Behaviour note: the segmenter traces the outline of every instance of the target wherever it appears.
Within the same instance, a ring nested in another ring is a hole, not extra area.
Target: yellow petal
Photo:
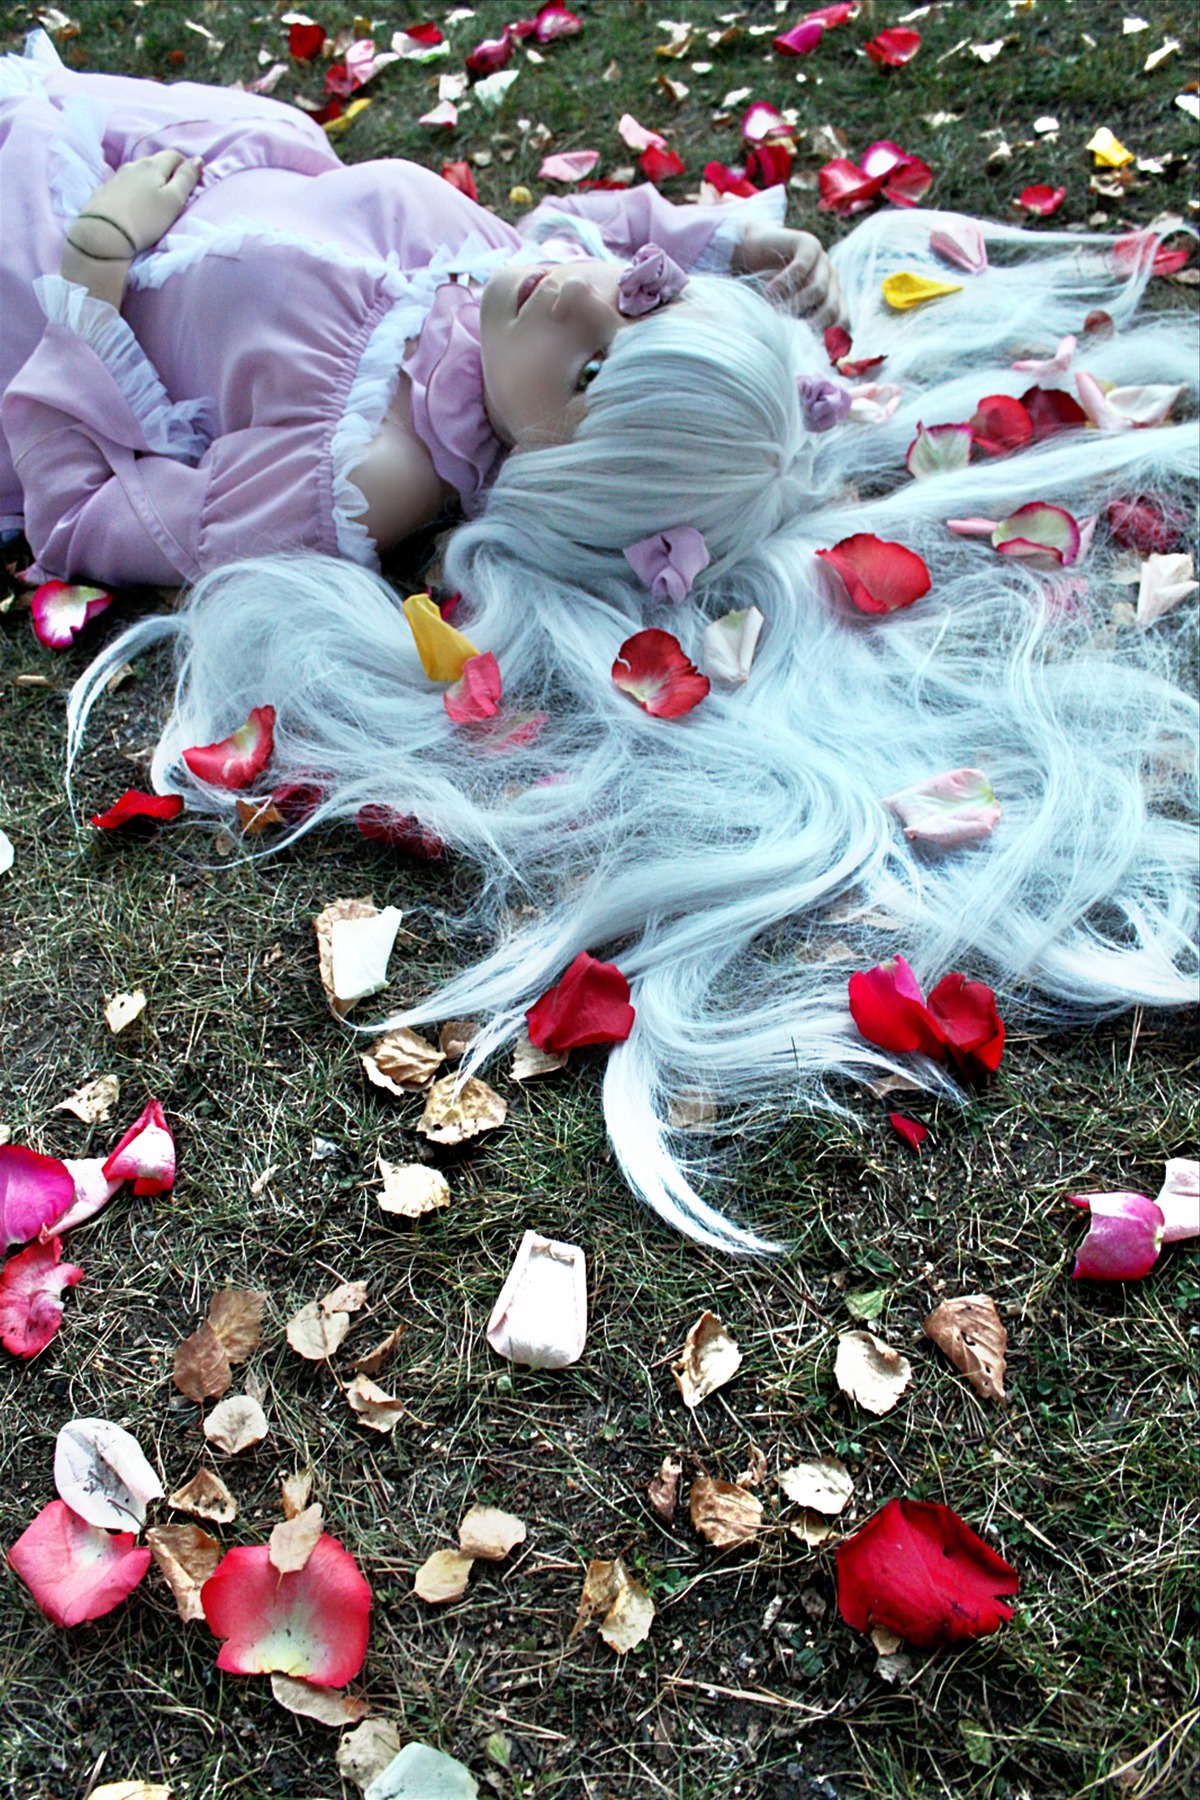
[[[1134,160],[1134,156],[1114,135],[1108,127],[1100,127],[1085,147],[1093,152],[1096,166],[1114,168],[1120,168]]]
[[[446,622],[428,593],[414,595],[405,600],[403,610],[413,633],[424,670],[431,680],[453,682],[460,678],[465,662],[479,653],[469,639]]]
[[[371,99],[367,97],[360,97],[351,101],[339,117],[327,121],[323,127],[326,134],[331,137],[343,134],[359,115],[371,105]]]
[[[882,285],[883,297],[893,309],[901,311],[909,310],[930,300],[962,291],[962,284],[948,283],[919,276],[909,272],[901,272],[886,278]]]
[[[523,185],[517,185],[510,190],[509,201],[511,205],[528,207],[532,205],[533,197],[529,188]]]

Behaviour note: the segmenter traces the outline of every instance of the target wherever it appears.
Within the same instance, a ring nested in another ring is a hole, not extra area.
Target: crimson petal
[[[920,556],[901,545],[883,540],[872,534],[860,533],[842,540],[830,549],[817,551],[816,555],[832,567],[844,584],[849,599],[856,608],[869,613],[881,614],[909,606],[930,590],[931,583],[928,568]]]
[[[885,174],[870,176],[861,168],[847,158],[835,158],[821,168],[818,174],[820,198],[817,210],[833,211],[844,217],[862,211],[879,195],[887,178]]]
[[[785,184],[790,177],[793,159],[790,149],[783,143],[767,142],[752,149],[747,155],[746,174],[748,180],[757,181],[758,187],[762,189]]]
[[[919,158],[910,156],[887,177],[884,188],[885,197],[896,205],[914,207],[922,200],[933,182],[933,172],[929,165]]]
[[[682,158],[672,149],[650,145],[641,155],[638,160],[638,165],[649,181],[656,183],[664,179],[684,173],[686,165]]]
[[[863,46],[867,55],[877,66],[900,67],[910,61],[920,48],[921,40],[920,33],[910,28],[892,27],[881,31]]]
[[[836,1550],[839,1612],[852,1629],[864,1632],[878,1627],[895,1633],[915,1647],[930,1650],[968,1642],[995,1631],[1012,1617],[1010,1598],[1019,1588],[1019,1575],[949,1507],[894,1498]]]
[[[1000,1063],[1005,1039],[1005,1029],[997,1010],[994,991],[983,982],[968,979],[961,972],[953,971],[944,976],[930,992],[927,1003],[929,1011],[943,1035],[952,1057],[963,1074],[977,1075],[984,1071],[994,1072]]]
[[[173,821],[183,810],[185,803],[183,796],[149,794],[139,790],[129,789],[107,810],[91,817],[90,822],[96,828],[107,831],[120,829],[131,824]]]
[[[511,32],[506,28],[499,38],[481,41],[465,58],[465,67],[472,76],[483,77],[502,70],[511,59],[514,51],[514,40]]]
[[[315,57],[324,45],[326,38],[326,33],[323,27],[315,23],[294,23],[290,26],[288,45],[290,55],[297,61],[308,61]]]
[[[611,670],[613,683],[633,699],[645,711],[655,717],[674,718],[689,712],[705,698],[709,691],[710,681],[696,669],[672,634],[656,629],[647,629],[633,635],[622,644]]]
[[[108,608],[112,602],[112,596],[99,588],[68,584],[58,579],[40,585],[31,598],[31,619],[36,636],[44,646],[59,649],[68,648],[90,620]]]
[[[44,1227],[54,1222],[70,1208],[74,1199],[74,1182],[64,1162],[22,1146],[0,1145],[0,1250],[37,1238]]]
[[[277,1671],[323,1686],[339,1687],[356,1677],[366,1656],[372,1591],[349,1552],[332,1536],[323,1532],[303,1569],[280,1574],[271,1563],[268,1545],[237,1547],[228,1551],[201,1590],[201,1604],[212,1634],[224,1640],[216,1665],[229,1672],[249,1674]]]
[[[888,1115],[889,1122],[898,1135],[915,1150],[919,1150],[922,1143],[929,1135],[928,1128],[919,1122],[897,1111],[891,1111]]]
[[[59,1237],[52,1237],[46,1242],[35,1242],[8,1261],[0,1272],[0,1342],[15,1355],[29,1359],[41,1352],[56,1334],[64,1315],[58,1299],[64,1288],[74,1287],[84,1272],[79,1266],[60,1263],[62,1247]]]
[[[43,1507],[8,1553],[8,1563],[26,1585],[42,1612],[59,1627],[69,1627],[105,1615],[122,1602],[144,1577],[153,1555],[149,1547],[136,1548],[134,1532],[111,1533],[84,1521],[58,1498]]]
[[[214,786],[228,790],[244,788],[264,770],[270,760],[274,745],[275,707],[268,705],[252,708],[245,722],[226,738],[208,745],[191,747],[183,751],[183,762],[196,777]]]
[[[944,1041],[941,1029],[929,1011],[914,973],[904,957],[899,955],[890,961],[850,976],[848,987],[850,1012],[856,1026],[866,1040],[880,1048],[897,1053],[921,1053],[937,1059],[943,1055]]]
[[[1184,522],[1182,515],[1171,513],[1161,499],[1151,495],[1139,495],[1114,500],[1105,508],[1105,517],[1114,540],[1123,547],[1133,549],[1143,555],[1170,553],[1178,544]]]
[[[450,185],[466,195],[471,200],[478,201],[477,188],[470,165],[466,160],[447,160],[442,163],[441,175]]]
[[[441,838],[414,815],[405,814],[385,805],[376,803],[364,806],[358,811],[355,822],[360,833],[368,840],[424,860],[437,860],[444,854],[445,846]]]
[[[582,29],[582,20],[563,5],[553,0],[538,10],[535,23],[535,33],[538,43],[546,44],[558,38],[578,34]]]
[[[746,180],[743,172],[733,167],[713,161],[706,164],[703,170],[703,180],[722,194],[731,194],[741,197],[749,197],[760,191],[750,182]]]
[[[1086,427],[1087,415],[1071,395],[1062,389],[1051,389],[1035,384],[1020,397],[1020,403],[1029,415],[1032,427],[1032,442],[1038,443],[1064,430]]]
[[[1044,185],[1032,185],[1025,188],[1018,198],[1018,205],[1025,210],[1038,216],[1045,217],[1052,216],[1059,208],[1066,196],[1067,189],[1063,186],[1055,187]]]
[[[852,347],[852,340],[849,333],[841,326],[827,327],[824,333],[824,344],[832,366],[838,367],[841,360],[848,355]]]
[[[787,31],[775,37],[774,48],[780,54],[799,57],[807,54],[814,50],[824,34],[824,24],[819,18],[806,18]]]
[[[536,1047],[557,1054],[578,1046],[625,1041],[631,1032],[635,1016],[628,983],[617,966],[596,959],[581,951],[556,985],[547,990],[526,1013],[529,1038]]]
[[[982,399],[970,421],[975,443],[987,454],[1000,454],[1023,447],[1033,439],[1034,431],[1033,422],[1022,402],[1006,395],[991,395]]]

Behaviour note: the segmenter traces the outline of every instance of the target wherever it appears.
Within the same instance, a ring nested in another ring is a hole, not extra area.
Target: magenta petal
[[[31,599],[31,620],[38,639],[45,646],[60,649],[69,647],[90,620],[111,605],[113,596],[98,588],[70,584],[55,580],[42,584]]]
[[[1164,1216],[1157,1204],[1139,1193],[1122,1191],[1110,1193],[1068,1195],[1073,1204],[1090,1209],[1089,1232],[1080,1246],[1072,1273],[1072,1279],[1107,1280],[1134,1280],[1143,1278],[1157,1261],[1163,1240]]]
[[[72,1204],[75,1198],[75,1184],[64,1162],[20,1146],[0,1145],[0,1250],[37,1238],[44,1226],[53,1224]]]
[[[29,1589],[42,1612],[60,1627],[69,1627],[104,1615],[119,1605],[140,1582],[150,1564],[152,1553],[148,1547],[135,1548],[133,1532],[112,1533],[84,1522],[62,1500],[54,1500],[42,1509],[7,1554],[9,1564]]]

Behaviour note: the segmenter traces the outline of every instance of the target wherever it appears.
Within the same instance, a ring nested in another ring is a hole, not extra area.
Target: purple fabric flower
[[[687,598],[696,577],[711,561],[702,533],[694,527],[683,525],[654,534],[628,547],[624,553],[635,573],[656,600],[669,600],[679,604]]]
[[[822,433],[832,429],[848,416],[852,402],[852,394],[846,387],[822,377],[800,376],[797,382],[798,397],[805,426],[811,433]]]
[[[621,273],[618,283],[618,310],[625,317],[640,317],[673,299],[682,291],[687,279],[686,273],[661,247],[653,243],[647,243],[638,249],[628,266]]]

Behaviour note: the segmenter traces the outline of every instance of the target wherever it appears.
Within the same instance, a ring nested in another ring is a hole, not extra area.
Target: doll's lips
[[[545,269],[535,269],[525,276],[519,287],[516,299],[516,313],[519,314],[529,297],[544,278],[546,273]]]

